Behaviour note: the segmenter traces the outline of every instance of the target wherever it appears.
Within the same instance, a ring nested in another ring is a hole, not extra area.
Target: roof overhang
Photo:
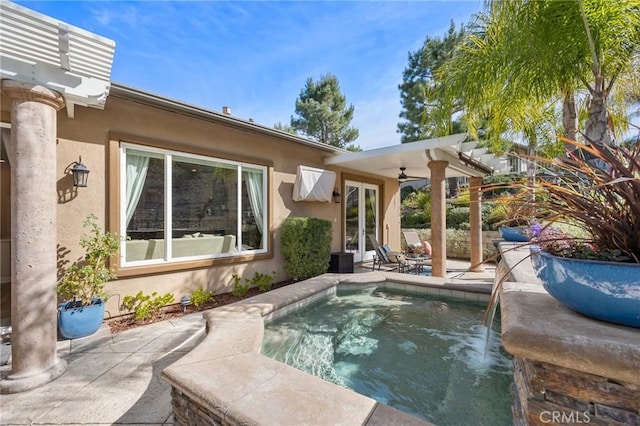
[[[202,107],[130,87],[116,82],[112,82],[110,94],[111,97],[139,103],[150,107],[157,108],[195,118],[214,121],[218,123],[226,125],[246,131],[256,132],[281,139],[283,139],[324,151],[329,155],[339,155],[349,151],[324,143],[317,142],[300,136],[282,131],[259,124],[251,120],[247,120],[215,111]]]
[[[480,177],[490,174],[508,173],[509,169],[506,158],[499,158],[486,153],[486,149],[476,149],[477,142],[464,142],[467,138],[468,134],[457,134],[432,139],[390,146],[366,151],[342,154],[325,159],[325,165],[333,165],[390,178],[397,179],[401,168],[404,167],[406,175],[419,178],[430,178],[430,170],[427,164],[432,161],[447,161],[446,177]]]
[[[61,93],[65,98],[68,116],[73,117],[75,105],[85,106],[103,109],[109,92],[111,71],[115,47],[115,42],[10,2],[3,0],[0,4],[0,77],[43,86]]]

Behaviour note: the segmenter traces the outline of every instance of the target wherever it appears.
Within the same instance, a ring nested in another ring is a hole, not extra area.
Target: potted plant
[[[503,239],[510,242],[526,242],[530,240],[529,227],[533,221],[541,216],[534,200],[531,199],[532,192],[525,190],[512,197],[504,198],[499,199],[499,205],[496,210],[499,211],[499,215],[502,216],[501,220],[494,223]]]
[[[110,258],[118,253],[120,242],[117,236],[108,232],[102,232],[97,224],[97,217],[91,213],[84,222],[82,227],[89,228],[89,232],[83,235],[80,240],[80,246],[85,249],[85,256],[69,266],[62,276],[57,286],[57,291],[59,303],[58,308],[58,324],[60,333],[64,338],[71,339],[88,336],[96,332],[104,319],[105,302],[109,298],[105,288],[105,283],[115,278],[115,275],[109,264]]]
[[[572,310],[597,319],[634,327],[640,327],[640,142],[630,149],[592,143],[588,145],[562,139],[566,142],[577,146],[576,150],[559,159],[549,160],[551,168],[557,172],[550,178],[538,178],[529,188],[539,195],[537,203],[552,213],[555,224],[570,224],[581,229],[583,236],[574,236],[552,225],[534,226],[532,230],[533,237],[532,262],[537,275],[548,292],[561,303]]]

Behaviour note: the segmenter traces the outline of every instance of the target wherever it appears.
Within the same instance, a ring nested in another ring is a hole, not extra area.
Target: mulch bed
[[[236,302],[240,300],[255,296],[262,293],[257,287],[250,288],[245,297],[238,297],[230,293],[219,294],[214,296],[214,301],[198,308],[192,305],[189,306],[183,311],[182,307],[178,304],[169,305],[161,309],[159,313],[151,319],[140,321],[135,320],[133,314],[129,314],[111,319],[107,320],[112,334],[140,326],[180,317],[193,313],[215,308]],[[276,283],[271,287],[271,290],[286,286],[294,282],[290,280]]]

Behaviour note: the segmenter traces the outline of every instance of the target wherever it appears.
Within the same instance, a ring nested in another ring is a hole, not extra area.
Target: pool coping
[[[376,283],[383,288],[392,288],[414,294],[432,294],[479,302],[488,300],[491,285],[460,282],[454,279],[418,276],[388,272],[376,271],[359,274],[326,274],[228,305],[205,312],[207,334],[200,344],[189,353],[163,371],[162,375],[171,385],[174,391],[185,396],[202,410],[225,425],[241,424],[246,425],[270,424],[277,425],[391,425],[396,424],[422,426],[432,424],[352,391],[330,383],[260,354],[265,323],[335,293],[338,287],[348,289],[360,288]],[[174,412],[176,403],[174,394]]]

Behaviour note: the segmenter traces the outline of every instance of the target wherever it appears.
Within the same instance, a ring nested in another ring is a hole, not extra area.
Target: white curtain
[[[263,234],[263,220],[264,216],[263,211],[264,202],[263,191],[263,175],[261,172],[245,171],[245,179],[250,205],[252,211],[259,231]]]
[[[8,158],[7,159],[10,165],[14,161],[13,154],[13,147],[11,144],[11,130],[8,128],[2,128],[0,138],[1,138],[1,142],[4,146]]]
[[[128,225],[132,218],[139,201],[146,178],[149,162],[149,157],[141,155],[127,153],[126,158],[126,224]]]

